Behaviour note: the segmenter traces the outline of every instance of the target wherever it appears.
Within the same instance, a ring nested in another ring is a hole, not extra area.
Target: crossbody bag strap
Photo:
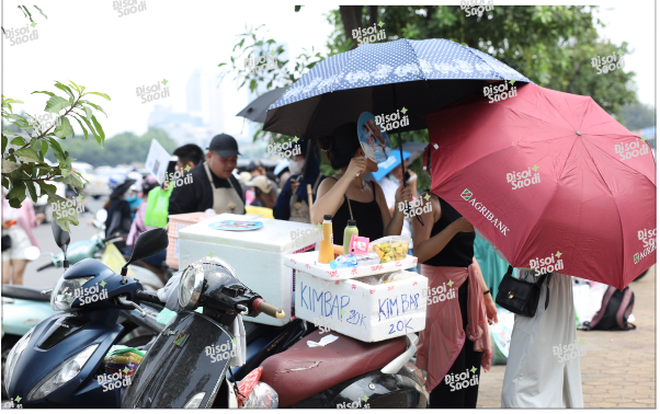
[[[547,291],[545,303],[545,309],[547,309],[549,302],[549,296],[550,294],[549,285],[552,274],[552,272],[548,273],[546,273],[542,275],[536,283],[538,286],[542,286],[542,285],[547,278],[546,292]]]

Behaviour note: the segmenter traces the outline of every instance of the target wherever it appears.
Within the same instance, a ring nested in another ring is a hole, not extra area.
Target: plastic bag
[[[145,354],[144,352],[133,348],[122,345],[114,345],[106,355],[103,361],[105,371],[109,373],[116,373],[121,371],[125,378],[132,376]],[[128,371],[124,371],[127,367]]]
[[[278,408],[279,400],[277,392],[269,385],[263,382],[258,382],[255,386],[245,402],[243,408]]]
[[[153,188],[148,194],[144,223],[145,221],[145,226],[161,227],[165,227],[167,226],[169,199],[174,188],[170,186],[168,190],[164,190],[160,187]]]
[[[263,369],[262,367],[258,367],[252,371],[240,381],[237,385],[240,395],[238,392],[236,395],[238,402],[239,409],[247,399],[258,382],[261,376]]]

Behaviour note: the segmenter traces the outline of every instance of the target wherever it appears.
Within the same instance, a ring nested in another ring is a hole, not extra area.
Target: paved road
[[[584,338],[588,353],[580,359],[584,408],[656,408],[656,380],[655,376],[656,358],[656,317],[655,304],[656,282],[655,264],[641,280],[631,283],[630,287],[635,293],[634,313],[637,329],[629,331],[578,331],[578,338]],[[501,391],[506,366],[501,365],[493,366],[489,373],[481,374],[477,408],[500,408]]]

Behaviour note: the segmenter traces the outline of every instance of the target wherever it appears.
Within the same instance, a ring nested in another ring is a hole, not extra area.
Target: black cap
[[[350,226],[356,226],[356,220],[347,220],[347,225]]]
[[[327,214],[323,216],[323,219],[326,220],[332,220],[332,215],[328,214]]]
[[[208,148],[209,151],[213,151],[217,153],[220,157],[228,157],[234,155],[241,155],[238,150],[238,145],[236,140],[231,136],[223,133],[215,136],[212,140]]]

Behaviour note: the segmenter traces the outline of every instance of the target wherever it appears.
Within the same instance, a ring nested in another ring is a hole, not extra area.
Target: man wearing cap
[[[200,164],[190,170],[188,174],[192,174],[192,183],[175,187],[170,198],[168,210],[170,215],[175,214],[204,211],[211,208],[218,214],[224,213],[245,214],[245,200],[240,185],[232,173],[236,166],[239,153],[236,140],[229,135],[223,133],[215,136],[210,143],[206,157],[206,162]]]

